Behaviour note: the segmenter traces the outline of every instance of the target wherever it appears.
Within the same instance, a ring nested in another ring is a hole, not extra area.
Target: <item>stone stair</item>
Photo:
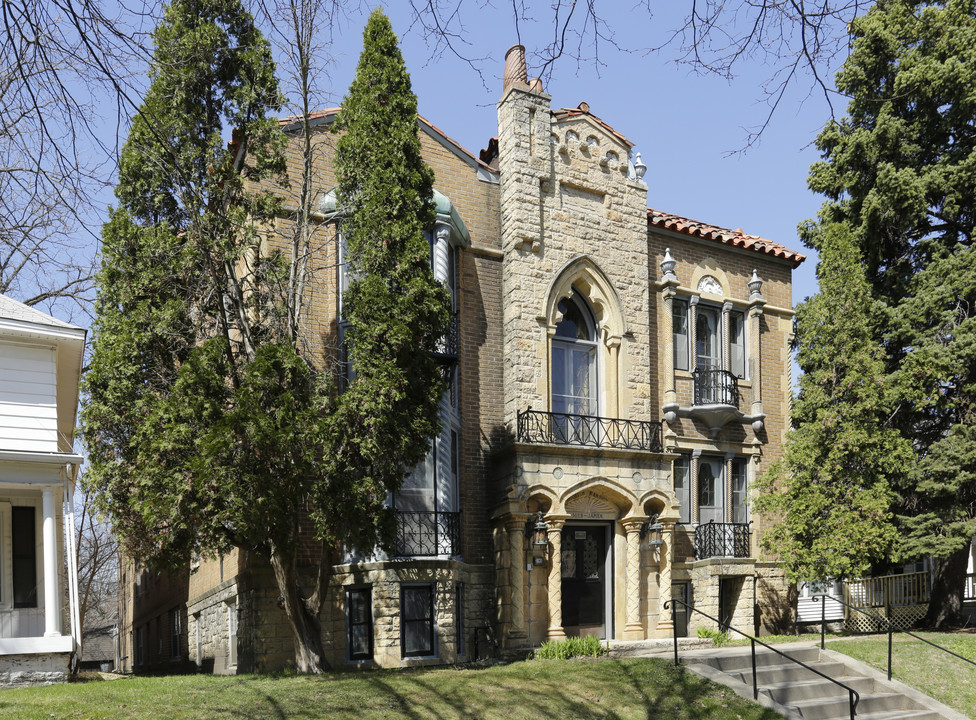
[[[781,651],[855,690],[861,696],[855,713],[858,720],[966,720],[963,715],[896,681],[887,681],[885,675],[851,658],[828,650],[822,651],[815,645],[798,643],[778,646]],[[756,646],[757,683],[760,703],[793,720],[841,720],[850,717],[849,694],[844,688],[767,649]],[[753,678],[750,647],[735,647],[681,652],[681,659],[690,670],[732,689],[739,695],[753,699]]]

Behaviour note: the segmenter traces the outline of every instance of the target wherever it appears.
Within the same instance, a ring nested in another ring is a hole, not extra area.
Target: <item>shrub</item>
[[[600,640],[592,635],[582,637],[571,637],[558,641],[545,641],[535,653],[535,657],[541,659],[567,659],[575,657],[596,657],[605,654],[609,651],[608,646],[602,644]]]
[[[707,627],[699,627],[697,630],[697,637],[705,639],[711,639],[716,647],[722,647],[730,642],[730,635],[726,632],[722,632],[713,628]]]

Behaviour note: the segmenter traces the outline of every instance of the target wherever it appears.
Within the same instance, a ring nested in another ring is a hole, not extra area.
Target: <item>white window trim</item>
[[[0,501],[0,610],[8,611],[13,609],[12,553],[12,535],[11,524],[12,518],[11,513],[12,503],[8,501]]]

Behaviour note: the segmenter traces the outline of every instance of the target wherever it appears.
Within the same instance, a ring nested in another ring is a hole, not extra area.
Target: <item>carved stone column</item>
[[[449,280],[449,264],[450,242],[451,230],[449,225],[442,223],[437,223],[435,226],[432,269],[435,279],[442,283],[447,284]]]
[[[565,523],[565,517],[546,517],[550,551],[550,564],[548,582],[548,595],[549,625],[546,638],[553,639],[565,638],[565,633],[563,626],[561,608],[562,597],[561,586],[561,536],[563,527]]]
[[[673,633],[673,626],[671,610],[663,607],[672,600],[672,561],[675,525],[673,521],[662,522],[663,527],[662,536],[663,544],[660,548],[659,600],[657,632],[660,635],[669,635]]]
[[[641,545],[640,530],[646,518],[634,518],[623,522],[627,535],[626,580],[626,623],[624,629],[624,639],[631,640],[644,639],[644,631],[640,616],[641,598]]]
[[[689,371],[694,372],[697,368],[697,351],[698,347],[697,340],[697,306],[701,297],[693,294],[689,300],[689,327],[688,329],[690,341],[689,356]]]
[[[721,320],[722,326],[721,332],[722,352],[722,369],[728,372],[731,371],[730,315],[732,308],[732,303],[726,300],[722,307],[722,316]]]
[[[761,293],[762,282],[754,269],[752,277],[748,284],[750,291],[748,315],[748,322],[749,336],[748,340],[750,367],[750,378],[752,385],[752,400],[751,415],[757,418],[764,417],[764,413],[761,392],[762,385],[761,330],[761,320],[766,302]],[[757,432],[762,429],[763,421],[758,419],[753,421],[753,429]]]
[[[676,419],[675,411],[678,405],[675,383],[674,348],[674,336],[673,317],[676,280],[675,283],[666,285],[662,290],[662,294],[665,306],[664,321],[660,347],[666,348],[663,354],[664,382],[664,405],[665,419],[670,423]]]
[[[698,482],[699,462],[701,454],[701,448],[695,448],[692,452],[688,481],[690,484],[690,515],[692,523],[699,523],[699,495]]]
[[[518,515],[512,515],[506,525],[506,530],[508,534],[510,554],[509,578],[510,586],[510,604],[509,625],[507,635],[510,640],[519,641],[526,637],[524,617],[524,593],[525,583],[524,562],[525,554],[524,550],[525,524],[528,516]],[[520,644],[514,641],[513,645]]]
[[[606,337],[605,342],[609,359],[607,370],[607,399],[606,416],[616,418],[621,417],[620,402],[619,369],[619,359],[621,340],[619,336]]]

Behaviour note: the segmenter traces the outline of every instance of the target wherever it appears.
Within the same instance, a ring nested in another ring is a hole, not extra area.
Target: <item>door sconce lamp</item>
[[[530,538],[532,546],[537,549],[548,546],[548,527],[543,517],[543,513],[541,510],[536,513],[534,520],[530,517],[526,522],[525,534]]]
[[[664,528],[658,521],[659,514],[654,514],[642,526],[640,534],[641,537],[648,537],[648,548],[653,549],[661,546],[665,543],[662,537]]]

